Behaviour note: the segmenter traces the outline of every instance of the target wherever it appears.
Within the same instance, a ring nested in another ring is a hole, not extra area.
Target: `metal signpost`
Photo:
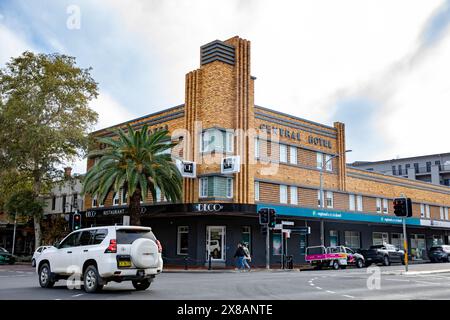
[[[270,232],[269,223],[267,223],[265,224],[266,228],[266,269],[269,270],[270,268]]]

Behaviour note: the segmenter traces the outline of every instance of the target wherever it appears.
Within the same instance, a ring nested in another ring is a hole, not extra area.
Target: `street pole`
[[[320,208],[322,209],[324,208],[323,186],[323,170],[324,164],[323,162],[320,171],[320,188],[319,193],[320,193],[319,197],[320,203]],[[320,221],[320,237],[321,245],[324,246],[324,222],[322,218]]]
[[[266,269],[269,270],[270,268],[270,235],[270,231],[268,223],[266,225]]]
[[[14,224],[13,237],[12,250],[11,254],[14,255],[15,245],[16,232],[17,218],[17,213],[15,213]]]
[[[404,217],[403,220],[403,230],[404,252],[405,270],[407,273],[408,271],[408,250],[407,243],[406,226],[406,217]]]
[[[283,228],[281,231],[281,252],[282,250],[281,255],[281,269],[284,269],[284,237]]]

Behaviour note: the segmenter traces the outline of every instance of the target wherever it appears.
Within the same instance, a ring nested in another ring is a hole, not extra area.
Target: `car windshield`
[[[0,252],[7,252],[7,250],[3,248],[0,248]]]
[[[344,250],[340,247],[329,247],[328,249],[329,253],[342,253],[343,251]]]
[[[153,240],[155,242],[156,238],[152,231],[147,230],[143,229],[120,229],[116,231],[117,241],[118,244],[131,244],[136,240],[140,238],[144,238]]]
[[[443,250],[442,247],[438,246],[434,246],[436,247],[431,247],[430,252],[442,251]]]
[[[384,248],[384,245],[373,245],[369,247],[371,248],[369,249],[380,249]]]

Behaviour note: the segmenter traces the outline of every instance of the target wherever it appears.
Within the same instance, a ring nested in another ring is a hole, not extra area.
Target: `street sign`
[[[311,234],[311,228],[308,226],[297,226],[293,227],[289,226],[285,226],[284,229],[292,230],[290,231],[293,232],[298,233]]]
[[[182,176],[186,178],[196,178],[196,163],[192,161],[189,161],[176,159],[176,164]]]
[[[221,166],[221,173],[223,174],[240,172],[240,156],[228,156],[230,157],[225,157],[222,159]]]
[[[281,221],[282,226],[283,225],[287,225],[294,226],[294,222],[292,221]]]
[[[279,230],[283,229],[283,225],[281,224],[276,224],[274,228],[275,230]]]

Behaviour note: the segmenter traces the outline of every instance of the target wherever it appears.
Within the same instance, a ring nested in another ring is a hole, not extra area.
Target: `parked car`
[[[381,263],[385,266],[389,266],[392,263],[400,263],[405,264],[404,257],[404,251],[390,244],[384,244],[382,245],[372,245],[369,249],[365,250],[361,250],[361,254],[364,256],[366,265],[367,267],[373,263]]]
[[[0,264],[14,264],[15,262],[15,257],[5,249],[1,247],[0,248]]]
[[[32,261],[32,267],[35,267],[36,265],[36,260],[38,256],[40,256],[43,251],[50,247],[51,246],[40,246],[42,247],[38,247],[34,253],[32,257],[31,263]]]
[[[437,246],[432,246],[429,251],[428,254],[429,257],[431,262],[450,262],[450,246],[448,245],[435,245]]]
[[[77,230],[71,233],[58,244],[43,251],[36,260],[36,270],[38,274],[40,286],[44,288],[52,288],[56,281],[69,278],[74,279],[78,278],[83,281],[85,292],[90,293],[99,291],[110,281],[120,282],[125,281],[131,281],[136,290],[144,290],[148,288],[154,279],[163,269],[162,246],[149,227],[125,226],[104,226]]]
[[[360,254],[355,252],[351,249],[347,247],[343,246],[323,247],[325,246],[315,246],[306,248],[306,261],[316,268],[316,269],[320,269],[324,267],[330,267],[336,270],[340,268],[344,269],[348,265],[354,265],[361,269],[364,265],[364,257]]]

